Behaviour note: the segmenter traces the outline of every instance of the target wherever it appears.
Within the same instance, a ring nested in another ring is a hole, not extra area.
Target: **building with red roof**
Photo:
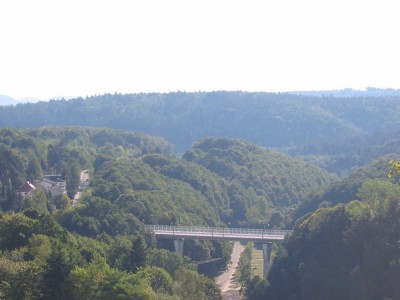
[[[18,189],[18,193],[22,195],[24,197],[32,193],[36,188],[33,184],[28,181],[27,181]]]

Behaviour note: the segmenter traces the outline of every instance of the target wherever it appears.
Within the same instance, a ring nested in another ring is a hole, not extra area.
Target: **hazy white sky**
[[[115,93],[145,92],[234,90],[267,91],[355,88],[360,89],[368,86],[400,88],[400,1],[310,0],[197,0],[92,0],[0,0],[0,94],[7,95],[17,98],[32,97],[43,99],[59,96],[84,96],[108,92]]]

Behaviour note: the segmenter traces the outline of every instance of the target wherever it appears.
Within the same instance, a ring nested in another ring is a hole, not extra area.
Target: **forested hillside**
[[[400,155],[391,155],[382,157],[374,162],[370,166],[359,169],[350,176],[334,183],[323,191],[312,193],[303,199],[293,213],[291,222],[295,222],[299,218],[307,214],[316,210],[320,207],[326,207],[333,206],[339,203],[347,203],[353,200],[360,200],[357,192],[364,182],[374,179],[378,179],[382,180],[386,179],[391,168],[389,161],[393,159],[399,159]]]
[[[306,145],[289,147],[281,150],[293,156],[298,156],[302,158],[306,161],[314,164],[328,171],[344,177],[349,175],[360,167],[365,166],[382,156],[390,154],[399,154],[400,144],[400,130],[389,130],[387,131],[379,132],[348,137],[334,138],[330,137],[326,137],[320,140]]]
[[[314,213],[305,217],[298,222],[291,237],[285,242],[278,252],[268,278],[270,285],[264,283],[255,277],[248,291],[248,299],[353,299],[400,299],[398,280],[400,273],[399,261],[400,255],[398,244],[400,237],[400,193],[399,186],[386,181],[373,180],[364,183],[358,193],[360,201],[353,201],[346,205],[340,204],[331,208],[321,208]]]
[[[222,225],[217,212],[210,206],[207,198],[183,182],[161,175],[142,162],[141,157],[148,154],[170,154],[170,145],[163,140],[138,133],[103,129],[45,127],[26,131],[7,129],[0,131],[0,206],[5,211],[0,213],[0,297],[7,299],[187,299],[187,294],[199,299],[220,299],[220,291],[211,279],[198,274],[189,258],[183,258],[166,249],[171,248],[171,243],[167,241],[160,242],[158,248],[155,239],[144,230],[144,222],[158,222],[168,224]],[[72,202],[68,194],[53,197],[45,189],[37,188],[22,196],[18,187],[27,180],[35,182],[49,172],[56,172],[67,181],[67,192],[71,166],[76,166],[77,170],[88,169],[91,175],[90,186],[79,200]],[[213,257],[224,258],[216,267],[223,267],[228,263],[231,246],[226,243],[216,242],[187,241],[184,254],[196,261]]]
[[[250,224],[261,226],[281,227],[284,223],[288,208],[297,204],[307,194],[314,190],[320,190],[326,187],[335,180],[335,177],[314,166],[280,153],[257,146],[241,140],[222,138],[213,139],[209,138],[197,142],[192,149],[186,152],[183,157],[186,160],[200,164],[215,174],[220,176],[229,182],[231,186],[229,195],[235,220],[243,224]]]
[[[106,129],[72,128],[61,128],[46,127],[24,131],[11,129],[0,130],[0,175],[2,179],[2,194],[3,206],[10,207],[18,206],[16,191],[27,179],[31,181],[43,178],[44,173],[59,174],[65,177],[68,169],[72,166],[72,162],[77,162],[81,170],[91,168],[95,159],[99,157],[122,157],[135,158],[148,153],[163,153],[167,154],[171,152],[171,145],[160,138],[151,137],[141,133],[128,132]]]
[[[333,138],[400,128],[400,112],[399,108],[400,102],[399,97],[365,97],[347,98],[302,96],[287,94],[232,92],[189,93],[177,92],[178,93],[158,94],[154,93],[125,95],[116,94],[74,99],[27,104],[19,104],[14,107],[0,107],[0,127],[13,127],[28,128],[49,125],[78,125],[115,128],[139,131],[154,135],[161,136],[175,145],[177,153],[187,150],[194,141],[205,136],[242,138],[262,146],[279,147],[305,144],[326,137]]]
[[[246,282],[245,294],[249,299],[367,299],[399,298],[400,293],[392,279],[399,277],[397,263],[400,257],[396,244],[400,241],[398,222],[400,208],[398,175],[387,181],[391,159],[399,159],[396,154],[381,157],[370,166],[356,171],[350,177],[341,179],[314,165],[297,158],[262,147],[241,139],[223,138],[204,138],[197,141],[180,157],[173,155],[173,145],[163,139],[136,132],[102,128],[74,127],[42,127],[34,129],[0,129],[0,298],[13,299],[159,299],[203,299],[221,299],[220,291],[213,280],[198,273],[194,262],[218,259],[207,271],[208,276],[215,275],[229,264],[232,245],[226,242],[185,239],[184,258],[174,254],[172,240],[156,239],[145,230],[144,224],[187,225],[270,228],[295,227],[294,232],[273,255],[274,261],[267,281],[255,277]],[[382,153],[397,152],[398,134],[394,131],[382,135],[360,137],[346,155],[357,152],[361,156],[369,154],[367,161]],[[55,196],[45,189],[20,190],[28,181],[35,184],[50,173],[66,183],[65,193]],[[291,147],[290,151],[299,155],[321,153],[334,156],[337,149],[346,150],[347,141],[335,146],[323,142],[318,150],[311,146]],[[79,186],[74,184],[83,170],[90,178],[80,198],[75,198]]]
[[[5,252],[0,256],[1,296],[10,299],[54,297],[57,292],[65,299],[115,299],[119,294],[121,299],[185,298],[186,293],[198,294],[195,299],[219,299],[220,293],[212,280],[198,274],[190,262],[219,258],[207,272],[213,274],[228,264],[232,245],[226,242],[193,240],[185,240],[184,259],[170,252],[173,243],[169,240],[156,240],[145,232],[144,224],[271,227],[278,228],[285,224],[289,206],[293,206],[305,195],[307,190],[323,188],[336,178],[324,171],[283,154],[262,148],[241,140],[227,139],[205,139],[198,142],[180,159],[171,154],[171,145],[162,139],[135,132],[77,127],[43,127],[29,130],[6,129],[0,130],[0,204],[3,211],[0,216],[0,249]],[[66,181],[66,193],[53,197],[46,189],[37,188],[21,195],[20,188],[27,180],[36,185],[47,174],[55,174]],[[70,182],[83,170],[90,175],[90,185],[79,199],[72,201],[77,190],[69,191]],[[24,292],[17,288],[22,282],[20,278],[25,278]]]

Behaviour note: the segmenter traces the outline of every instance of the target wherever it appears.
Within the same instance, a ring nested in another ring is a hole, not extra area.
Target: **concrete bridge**
[[[176,252],[181,255],[183,254],[184,239],[222,240],[231,241],[246,241],[261,242],[263,247],[264,269],[264,277],[266,278],[269,270],[270,262],[271,247],[273,242],[282,242],[288,234],[289,235],[292,231],[290,230],[276,230],[237,228],[211,227],[179,226],[161,225],[146,225],[147,230],[151,231],[156,237],[169,238],[174,240],[174,247]]]

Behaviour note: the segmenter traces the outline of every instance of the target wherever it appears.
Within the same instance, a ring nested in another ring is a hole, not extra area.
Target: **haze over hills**
[[[15,99],[9,96],[4,95],[0,95],[0,106],[7,105],[14,105],[18,103],[19,102]]]
[[[399,9],[397,1],[183,1],[179,0],[123,1],[20,1],[1,1],[0,95],[0,300],[340,300],[400,300],[400,79]]]
[[[349,88],[345,89],[334,90],[312,91],[293,91],[287,93],[307,96],[326,97],[350,98],[357,97],[400,97],[400,89],[384,88],[377,88],[369,87],[364,90],[358,90]]]
[[[25,97],[17,99],[14,98],[6,95],[0,95],[0,106],[13,105],[20,103],[35,103],[43,101],[47,101],[45,99],[41,99],[33,97]],[[51,97],[51,99],[70,99],[74,97],[69,97],[59,96],[57,97]]]
[[[190,147],[194,141],[205,136],[218,137],[242,138],[256,144],[271,147],[282,147],[306,144],[327,137],[331,139],[394,129],[400,129],[400,97],[365,97],[347,98],[302,96],[286,94],[234,92],[208,92],[190,93],[178,92],[176,93],[160,94],[156,93],[123,95],[116,94],[66,100],[43,102],[32,104],[21,104],[15,107],[0,107],[0,127],[14,127],[25,128],[49,125],[78,125],[98,127],[107,127],[140,131],[153,135],[161,136],[174,144],[176,153],[182,152]]]
[[[385,180],[390,167],[389,160],[400,156],[380,156],[398,152],[400,142],[399,115],[400,98],[352,98],[316,97],[281,94],[229,92],[192,93],[111,95],[0,107],[0,124],[4,127],[27,127],[23,130],[6,128],[0,130],[0,205],[4,211],[0,215],[0,265],[6,286],[0,285],[0,292],[12,299],[20,299],[24,295],[58,295],[61,290],[66,299],[96,298],[99,293],[113,299],[117,295],[148,295],[142,299],[167,298],[186,299],[182,291],[201,291],[201,299],[222,299],[214,282],[193,271],[189,261],[223,258],[210,269],[210,276],[228,264],[231,246],[228,242],[185,240],[185,259],[167,251],[173,244],[168,241],[156,241],[144,232],[143,223],[174,225],[228,226],[266,228],[285,228],[295,226],[294,234],[276,250],[276,258],[267,282],[250,273],[243,283],[247,299],[309,299],[316,292],[324,296],[337,293],[346,298],[348,294],[372,292],[379,300],[381,295],[397,295],[396,286],[388,283],[388,289],[381,290],[379,285],[366,285],[364,280],[376,280],[368,262],[373,262],[378,271],[385,269],[385,277],[397,271],[399,231],[391,227],[400,217],[398,186]],[[49,172],[59,173],[66,181],[67,194],[54,197],[39,188],[24,198],[18,194],[18,188],[28,180],[35,182]],[[89,187],[77,203],[71,201],[78,187],[74,182],[83,168],[91,174]],[[315,165],[343,175],[380,157],[378,162],[342,180]],[[369,244],[376,246],[392,260],[382,263],[370,248]],[[377,241],[368,228],[384,231],[385,242]],[[15,273],[27,283],[24,292],[19,292]],[[279,146],[294,157],[263,147],[267,145]],[[346,253],[358,258],[361,250],[363,259],[346,264]],[[243,136],[258,141],[259,145],[229,136]],[[324,257],[327,253],[341,266],[339,270]],[[144,133],[111,129],[105,127],[141,129]],[[173,154],[173,145],[164,138],[175,143],[176,150],[186,150],[182,156]],[[162,278],[162,288],[153,282],[150,278]],[[196,139],[203,135],[216,135],[224,137]],[[348,243],[347,234],[353,234],[354,243]],[[324,288],[312,288],[313,282],[319,282]],[[82,124],[99,128],[64,126]],[[198,284],[194,287],[186,283],[185,278]],[[336,245],[342,245],[347,252],[343,254]],[[329,276],[342,270],[346,272],[333,277]],[[58,271],[61,266],[67,266],[63,274]],[[66,260],[63,250],[73,257]],[[42,124],[58,124],[63,126],[53,127]],[[363,234],[363,223],[369,226]],[[298,288],[300,281],[308,284]],[[53,281],[53,274],[61,275]],[[158,133],[158,138],[147,134]],[[89,278],[85,274],[96,274]]]
[[[331,138],[327,137],[315,142],[305,145],[282,148],[280,150],[293,156],[297,156],[302,158],[306,161],[314,164],[330,172],[332,172],[342,177],[349,175],[360,167],[368,165],[380,157],[391,154],[399,153],[400,145],[400,130],[386,130],[367,134],[363,134],[349,137],[345,137]]]

